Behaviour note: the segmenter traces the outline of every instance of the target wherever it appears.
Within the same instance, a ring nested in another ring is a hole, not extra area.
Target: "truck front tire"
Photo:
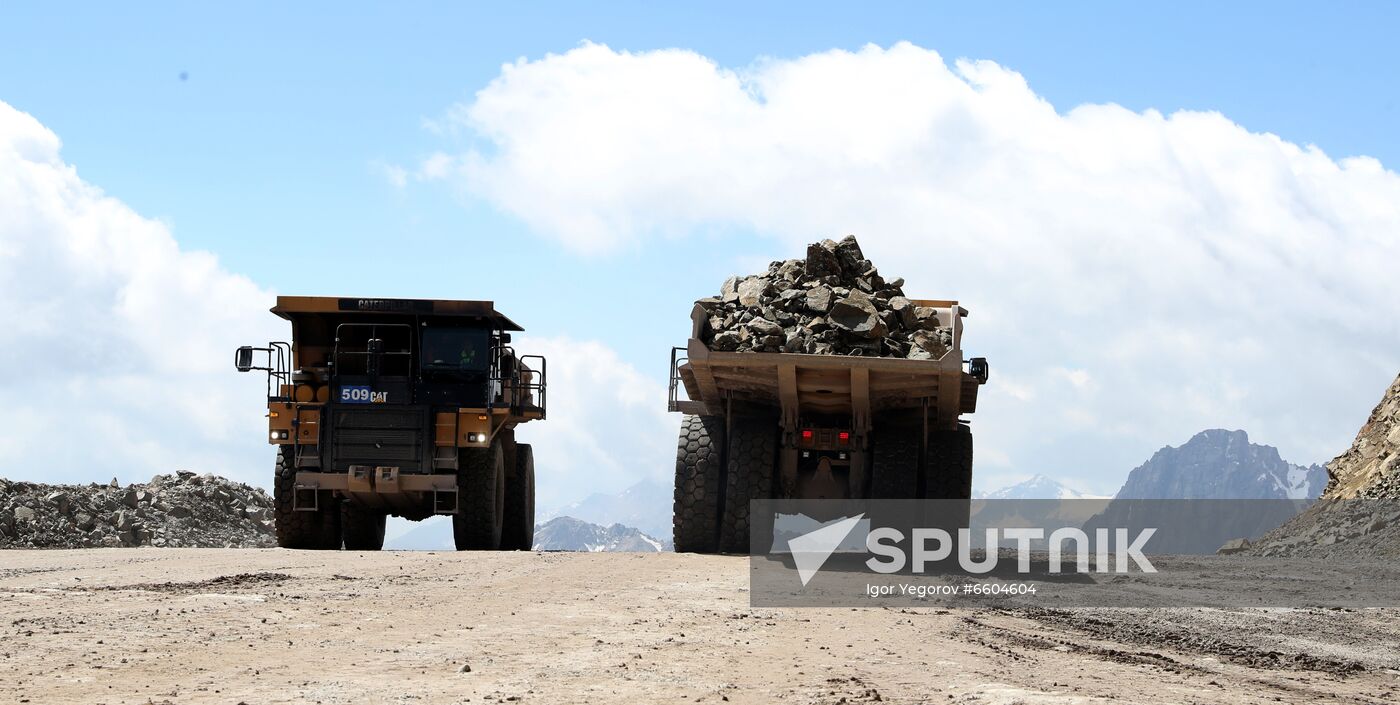
[[[281,548],[315,550],[338,550],[341,544],[340,522],[341,513],[331,492],[320,492],[318,498],[318,511],[295,511],[295,494],[296,472],[293,455],[294,449],[292,445],[279,445],[277,449],[274,483],[274,523],[277,545]]]
[[[534,466],[532,449],[529,444],[517,444],[515,454],[515,469],[506,487],[504,527],[500,546],[502,550],[522,550],[527,551],[533,549],[535,508],[534,503]]]
[[[723,472],[723,451],[725,447],[724,421],[723,417],[686,415],[681,424],[678,443],[673,504],[673,542],[675,552],[713,553],[717,548],[720,493],[725,489],[721,486]]]
[[[457,550],[495,550],[500,548],[503,529],[505,482],[504,452],[499,441],[495,441],[488,449],[461,449],[459,457],[458,484],[458,513],[453,516],[454,543]]]

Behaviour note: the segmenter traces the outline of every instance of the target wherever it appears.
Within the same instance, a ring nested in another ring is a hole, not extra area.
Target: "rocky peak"
[[[1239,430],[1211,429],[1198,433],[1179,447],[1165,447],[1156,452],[1147,462],[1133,470],[1116,496],[1120,498],[1147,499],[1315,499],[1326,484],[1325,470],[1317,465],[1305,467],[1286,462],[1274,447],[1251,443],[1246,432]]]

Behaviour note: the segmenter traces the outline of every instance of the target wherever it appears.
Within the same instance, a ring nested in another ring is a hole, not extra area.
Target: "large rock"
[[[858,291],[838,301],[833,305],[827,318],[836,327],[859,337],[869,339],[879,338],[885,335],[887,328],[879,313],[868,296]]]
[[[948,349],[947,345],[943,342],[937,332],[921,330],[915,332],[911,338],[911,348],[907,356],[911,359],[935,360],[941,359]]]
[[[829,239],[818,243],[814,243],[808,246],[804,269],[806,276],[817,280],[826,277],[839,277],[841,273],[841,263],[835,251],[837,245]]]
[[[751,277],[738,284],[737,291],[739,304],[746,307],[756,307],[762,302],[764,294],[767,289],[769,283],[767,279],[760,277]]]

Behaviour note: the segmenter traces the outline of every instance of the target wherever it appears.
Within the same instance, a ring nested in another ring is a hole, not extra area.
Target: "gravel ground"
[[[371,553],[204,549],[94,549],[0,552],[0,702],[163,703],[478,703],[524,702],[1063,703],[1126,701],[1138,703],[1379,703],[1400,701],[1400,626],[1396,610],[1344,610],[807,608],[757,609],[749,607],[746,558],[671,554]]]

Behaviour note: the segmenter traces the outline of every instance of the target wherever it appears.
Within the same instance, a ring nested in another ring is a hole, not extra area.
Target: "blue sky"
[[[689,301],[713,291],[724,277],[772,258],[796,255],[788,242],[723,218],[659,238],[629,240],[608,252],[568,246],[468,188],[442,179],[396,187],[385,175],[386,165],[410,170],[434,153],[488,153],[498,147],[476,134],[427,129],[501,75],[502,64],[568,52],[587,40],[634,53],[677,46],[734,69],[822,52],[907,41],[943,55],[993,61],[1022,75],[1033,91],[1063,112],[1081,104],[1117,104],[1134,111],[1214,110],[1251,132],[1269,132],[1297,145],[1315,144],[1333,158],[1367,154],[1392,167],[1400,158],[1396,132],[1400,53],[1393,36],[1398,12],[1393,4],[1349,4],[1340,9],[1291,3],[1051,4],[882,3],[872,8],[833,3],[772,4],[714,3],[657,10],[654,3],[611,3],[599,9],[579,3],[502,4],[242,4],[237,7],[144,4],[139,7],[51,2],[0,6],[0,99],[35,118],[63,140],[62,157],[81,177],[145,216],[166,222],[183,249],[214,252],[226,269],[280,293],[334,293],[492,299],[532,333],[602,341],[642,374],[659,381],[665,374],[667,349],[687,336]],[[1125,441],[1084,476],[1095,490],[1111,489],[1106,470],[1185,437]],[[1083,439],[1048,439],[1064,457]],[[1298,461],[1325,461],[1326,454],[1309,449]],[[912,281],[926,277],[885,264]],[[809,240],[841,233],[811,232]]]
[[[659,350],[685,336],[685,304],[731,272],[737,259],[788,256],[739,232],[724,238],[724,258],[703,240],[582,260],[544,246],[517,221],[443,187],[396,192],[372,165],[409,163],[443,147],[444,140],[421,126],[490,82],[503,63],[565,51],[587,39],[625,50],[688,47],[727,66],[744,66],[757,59],[908,40],[946,56],[991,59],[1023,73],[1036,91],[1062,110],[1081,103],[1111,102],[1134,108],[1218,110],[1253,131],[1264,131],[1341,156],[1365,154],[1396,164],[1400,49],[1392,34],[1400,13],[1393,4],[1354,4],[1346,11],[1297,3],[1176,3],[1155,7],[1122,3],[1012,3],[981,10],[967,3],[803,3],[800,7],[719,2],[658,11],[655,3],[530,3],[508,8],[498,3],[341,3],[130,6],[50,2],[8,4],[0,13],[0,98],[38,118],[64,140],[64,155],[85,178],[144,214],[170,221],[183,247],[214,251],[227,266],[281,292],[370,291],[407,295],[492,296],[528,328],[591,336],[598,318],[565,303],[566,290],[529,284],[530,278],[628,294],[638,317],[674,323],[667,328],[610,326],[609,336],[625,359],[653,371],[665,365]],[[522,287],[485,273],[491,261],[530,262]]]

